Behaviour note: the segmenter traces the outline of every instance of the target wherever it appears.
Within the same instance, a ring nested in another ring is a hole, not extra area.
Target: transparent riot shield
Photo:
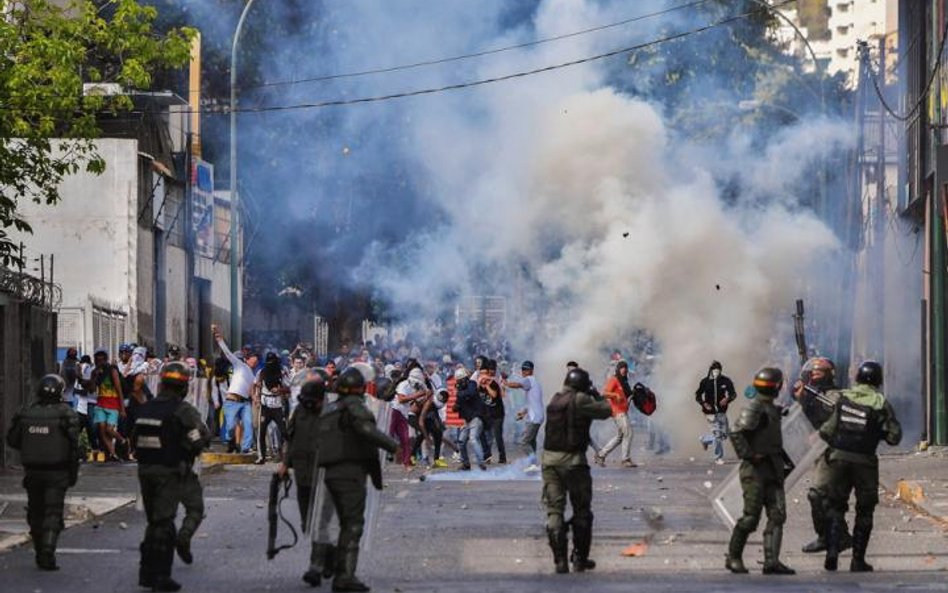
[[[816,460],[826,450],[826,444],[814,429],[798,404],[794,404],[787,416],[783,418],[781,424],[784,449],[794,467],[785,480],[785,489],[789,491],[805,473],[811,469]],[[739,474],[739,466],[736,466],[728,475],[712,492],[710,496],[713,508],[718,517],[731,529],[743,513],[743,496]]]
[[[333,543],[331,532],[332,521],[335,516],[335,508],[331,498],[325,486],[324,479],[325,469],[317,468],[313,475],[310,507],[304,531],[309,534],[312,543],[327,544]]]
[[[376,531],[382,492],[369,483],[367,492],[364,534],[362,542],[362,548],[367,551],[371,549]],[[371,398],[375,404],[376,426],[382,432],[388,435],[389,429],[391,407],[385,402]],[[379,462],[381,467],[385,467],[385,451],[379,449]]]

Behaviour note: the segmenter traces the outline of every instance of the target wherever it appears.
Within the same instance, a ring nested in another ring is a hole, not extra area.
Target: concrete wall
[[[188,343],[187,328],[188,314],[187,310],[188,294],[187,276],[188,270],[186,253],[184,249],[168,245],[165,259],[166,315],[166,339],[168,343],[181,346],[194,346]]]
[[[10,233],[26,245],[28,252],[55,255],[55,280],[63,288],[63,307],[85,307],[90,296],[130,311],[137,308],[134,270],[137,265],[138,252],[135,211],[132,207],[137,201],[138,181],[138,144],[136,140],[118,139],[98,140],[100,155],[106,160],[106,171],[100,176],[82,173],[67,177],[61,188],[62,201],[55,207],[20,201],[20,211],[33,228],[33,235]]]

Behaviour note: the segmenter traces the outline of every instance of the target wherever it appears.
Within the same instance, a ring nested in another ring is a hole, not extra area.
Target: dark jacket
[[[733,383],[730,378],[722,374],[715,379],[709,374],[707,377],[702,379],[695,393],[696,402],[701,405],[703,413],[725,413],[729,405],[737,396]],[[726,398],[725,403],[721,404],[720,399]]]
[[[487,410],[477,386],[475,382],[468,380],[466,384],[463,388],[458,388],[456,396],[456,402],[459,416],[466,422],[469,422],[475,418],[485,418]]]

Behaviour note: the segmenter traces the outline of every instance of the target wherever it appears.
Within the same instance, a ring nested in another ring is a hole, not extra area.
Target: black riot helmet
[[[812,385],[819,388],[826,389],[835,389],[835,366],[829,358],[823,357],[813,357],[806,361],[800,372],[800,380],[806,385]]]
[[[766,367],[759,370],[754,378],[753,385],[758,394],[767,397],[774,397],[778,394],[783,384],[783,374],[780,369],[771,367]]]
[[[163,391],[167,390],[179,397],[185,397],[187,394],[191,373],[190,369],[183,362],[177,361],[171,361],[164,364],[161,369],[159,377],[161,387]]]
[[[589,374],[586,370],[577,367],[568,372],[564,381],[564,385],[573,389],[579,392],[587,392],[592,386]]]
[[[65,382],[58,374],[46,374],[40,381],[37,387],[36,394],[37,399],[43,403],[56,403],[61,401],[63,392],[65,388]]]
[[[856,384],[863,384],[872,386],[877,388],[881,386],[883,382],[883,371],[882,367],[878,362],[872,361],[866,361],[861,364],[856,373],[855,380]]]
[[[335,386],[337,393],[341,395],[363,395],[366,388],[366,383],[363,375],[358,369],[350,367],[343,371],[337,380]]]
[[[325,398],[326,390],[326,381],[318,374],[314,374],[302,384],[299,396],[299,404],[310,411],[317,411],[321,408]]]

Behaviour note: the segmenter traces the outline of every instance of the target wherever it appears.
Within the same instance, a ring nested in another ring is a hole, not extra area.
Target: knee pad
[[[162,541],[166,542],[175,540],[176,532],[174,521],[170,519],[164,519],[166,520],[161,520],[154,523],[152,533],[154,537],[157,541]]]
[[[559,533],[565,529],[565,523],[563,519],[563,515],[559,514],[548,514],[547,519],[547,528],[548,532]]]
[[[750,533],[756,530],[759,524],[760,519],[761,518],[747,515],[743,515],[736,523],[735,527],[746,533]]]

